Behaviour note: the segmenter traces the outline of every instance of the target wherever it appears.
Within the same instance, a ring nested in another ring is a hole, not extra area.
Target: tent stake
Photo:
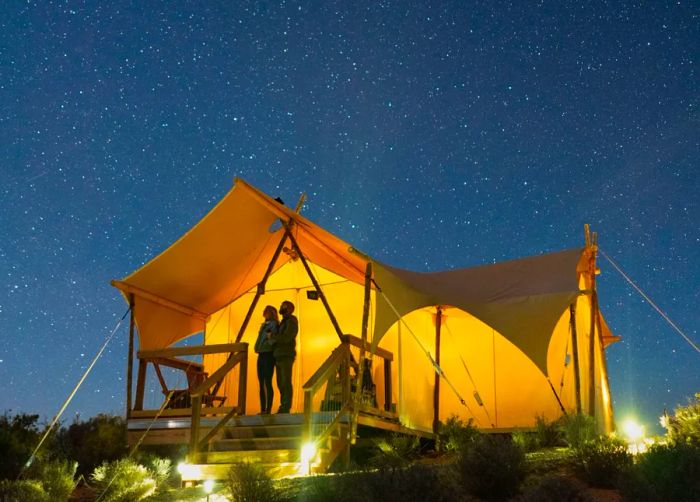
[[[434,410],[433,429],[433,433],[437,436],[440,426],[439,414],[440,396],[440,374],[435,371],[434,380],[434,385],[433,406]],[[442,307],[438,305],[435,320],[435,362],[438,367],[440,366],[440,355],[441,353],[440,346],[442,315]]]
[[[134,319],[134,296],[132,292],[129,296],[130,322],[129,327],[128,354],[127,367],[127,384],[126,407],[126,418],[127,420],[131,417],[132,401],[132,389],[133,367],[134,337],[135,320]]]

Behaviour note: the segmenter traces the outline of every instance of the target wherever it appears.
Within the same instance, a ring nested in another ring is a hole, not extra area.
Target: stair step
[[[300,461],[300,451],[296,449],[271,449],[267,450],[233,451],[221,451],[203,452],[198,455],[197,462],[204,464],[229,464],[239,462],[250,462],[264,464],[269,464],[296,462]]]
[[[294,436],[290,437],[264,437],[256,438],[224,439],[212,442],[211,447],[211,451],[241,451],[266,450],[299,449],[301,445],[301,440],[299,436]]]
[[[269,424],[271,425],[248,426],[226,427],[223,432],[222,437],[227,439],[269,438],[276,437],[301,437],[302,425],[279,425]]]
[[[228,479],[228,473],[234,462],[229,463],[207,464],[189,464],[182,469],[182,482],[199,482],[209,480],[224,480]],[[262,463],[258,465],[264,469],[270,477],[275,478],[298,475],[302,473],[302,468],[298,462],[280,462],[276,463]]]

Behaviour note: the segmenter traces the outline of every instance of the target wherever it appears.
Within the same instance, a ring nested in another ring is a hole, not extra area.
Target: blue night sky
[[[108,281],[124,276],[158,254],[201,218],[229,190],[236,175],[293,206],[302,191],[309,195],[303,214],[379,260],[413,270],[436,270],[475,265],[583,245],[583,223],[591,223],[604,250],[698,343],[700,284],[699,134],[697,56],[700,52],[699,8],[691,2],[534,2],[263,2],[7,1],[0,6],[0,377],[0,409],[54,416],[127,305]],[[700,388],[700,356],[600,257],[600,303],[611,329],[624,339],[606,352],[617,419],[635,411],[652,428],[663,409],[682,404]],[[67,411],[66,417],[124,411],[127,329],[122,328]]]

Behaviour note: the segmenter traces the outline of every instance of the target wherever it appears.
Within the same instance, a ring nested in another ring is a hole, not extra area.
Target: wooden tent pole
[[[323,304],[334,328],[342,343],[343,340],[343,333],[331,308],[320,286],[312,272],[297,242],[292,233],[289,225],[285,223],[286,234],[303,265]]]
[[[440,374],[435,371],[433,405],[434,410],[433,429],[433,433],[437,435],[439,432],[439,415],[440,393]],[[442,307],[437,305],[437,311],[435,321],[436,326],[435,331],[435,362],[438,367],[440,366],[440,352],[441,354],[440,345],[441,332],[442,314]]]
[[[362,393],[366,347],[367,345],[369,317],[369,311],[371,296],[372,262],[368,261],[366,266],[365,273],[363,313],[361,328],[361,338],[362,342],[359,354],[359,367],[356,386],[355,397],[355,403],[357,404]],[[354,405],[353,412],[353,419],[351,425],[351,441],[354,445],[356,439],[357,425],[357,419],[359,412],[359,407]]]
[[[575,303],[572,303],[569,308],[570,314],[570,328],[571,332],[574,369],[574,380],[576,403],[576,410],[577,414],[580,414],[582,405],[581,400],[580,375],[580,368],[576,322],[576,312]]]
[[[589,272],[590,274],[591,305],[589,347],[589,394],[588,411],[590,416],[595,417],[595,349],[596,329],[597,307],[596,274],[596,256],[597,244],[596,233],[593,233],[590,243]]]
[[[132,292],[129,296],[130,322],[129,327],[128,354],[127,369],[126,417],[127,421],[130,418],[132,406],[132,389],[133,367],[134,339],[134,330],[135,326],[134,311],[134,296]]]
[[[257,286],[255,295],[252,301],[237,335],[234,343],[239,343],[242,338],[251,318],[258,301],[261,295],[264,294],[266,282],[269,277],[280,254],[286,241],[288,233],[286,230],[277,247],[261,281]]]

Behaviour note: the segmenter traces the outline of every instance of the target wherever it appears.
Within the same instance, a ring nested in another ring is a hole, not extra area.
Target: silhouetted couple
[[[258,354],[257,369],[260,391],[261,414],[270,414],[274,395],[272,383],[272,378],[276,368],[277,374],[277,384],[280,394],[280,406],[277,413],[290,413],[293,392],[292,379],[292,370],[296,353],[295,349],[298,330],[298,320],[293,314],[294,306],[290,301],[283,301],[278,312],[282,315],[282,321],[278,321],[277,309],[269,305],[263,310],[264,321],[260,328],[254,350]]]

